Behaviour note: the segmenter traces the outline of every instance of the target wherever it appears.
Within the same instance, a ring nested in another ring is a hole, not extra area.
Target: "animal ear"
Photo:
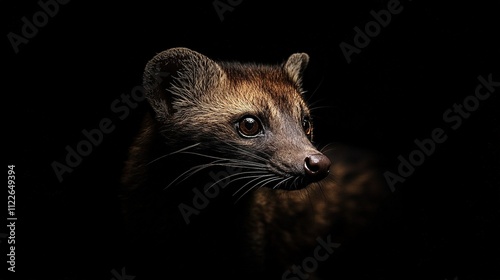
[[[300,86],[302,81],[302,75],[309,61],[309,56],[305,53],[294,53],[296,54],[292,54],[284,64],[283,67],[289,76],[296,84]]]
[[[147,64],[144,71],[143,82],[146,97],[155,112],[157,120],[163,121],[176,110],[177,105],[181,105],[195,102],[200,95],[209,90],[217,84],[223,76],[223,72],[217,63],[205,56],[199,53],[186,48],[173,48],[164,51],[153,57]]]

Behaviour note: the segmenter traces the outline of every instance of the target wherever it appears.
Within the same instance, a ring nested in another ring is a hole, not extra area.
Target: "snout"
[[[304,166],[305,176],[312,181],[318,181],[326,177],[329,173],[331,163],[328,157],[322,154],[318,153],[319,154],[312,154],[307,156],[304,161]]]

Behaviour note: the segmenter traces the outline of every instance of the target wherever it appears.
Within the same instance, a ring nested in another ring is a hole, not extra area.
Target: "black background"
[[[474,93],[480,75],[500,82],[498,14],[492,4],[464,3],[437,4],[430,1],[401,1],[402,12],[392,16],[390,23],[348,64],[339,46],[342,41],[353,45],[354,27],[363,28],[372,18],[369,11],[386,9],[388,1],[283,3],[244,0],[231,11],[225,12],[221,21],[211,1],[197,2],[154,3],[144,2],[108,4],[73,1],[59,7],[59,12],[15,53],[6,35],[10,32],[21,34],[22,16],[30,19],[40,8],[37,2],[3,1],[2,8],[5,21],[2,96],[6,110],[4,132],[5,165],[15,164],[17,217],[16,236],[16,275],[20,279],[113,279],[112,269],[120,272],[124,265],[122,236],[116,183],[126,152],[146,104],[142,103],[122,120],[109,108],[112,102],[141,84],[142,71],[147,61],[160,51],[173,47],[187,47],[218,60],[236,60],[246,62],[279,63],[296,51],[310,54],[310,63],[305,74],[305,87],[317,109],[315,113],[315,134],[319,143],[338,142],[371,150],[383,157],[384,168],[396,173],[399,154],[405,157],[416,148],[413,140],[430,138],[432,129],[443,128],[448,137],[404,183],[398,183],[382,216],[365,235],[344,245],[345,249],[338,253],[338,279],[414,279],[496,279],[500,279],[499,213],[500,153],[499,88],[454,131],[443,119],[444,112]],[[82,130],[97,129],[102,118],[110,118],[116,127],[76,168],[59,182],[51,166],[54,161],[64,163],[67,145],[74,147],[84,138]],[[165,265],[165,276],[168,280],[175,269]],[[2,260],[7,254],[6,239],[2,239]],[[2,275],[13,276],[6,273],[7,265],[2,261]]]

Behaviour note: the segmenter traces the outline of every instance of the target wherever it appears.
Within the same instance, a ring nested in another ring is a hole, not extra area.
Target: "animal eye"
[[[245,116],[239,120],[237,127],[238,131],[242,136],[247,137],[253,137],[258,135],[262,133],[262,126],[258,118],[253,116]]]
[[[307,117],[305,117],[302,121],[302,126],[304,131],[306,135],[306,136],[310,138],[312,134],[312,124],[309,118]]]

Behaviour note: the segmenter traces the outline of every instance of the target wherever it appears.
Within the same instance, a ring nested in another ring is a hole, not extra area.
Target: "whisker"
[[[297,181],[299,178],[300,177],[295,177],[291,184],[291,186],[295,188],[296,190],[297,188]]]
[[[274,176],[273,177],[266,179],[262,180],[262,181],[257,183],[242,194],[235,202],[235,204],[240,200],[248,193],[252,190],[256,188],[259,188],[273,181],[280,180],[281,180],[281,178],[277,178]],[[271,174],[273,175],[275,174]]]
[[[174,183],[180,184],[181,183],[190,177],[204,169],[211,167],[218,166],[240,167],[249,169],[260,170],[265,170],[263,167],[255,166],[251,168],[246,165],[241,165],[231,164],[223,161],[227,161],[229,159],[218,159],[220,160],[216,160],[209,163],[197,165],[192,167],[184,172],[172,181],[165,189],[169,187]],[[184,177],[181,181],[177,181],[183,177]]]
[[[337,149],[339,147],[334,146],[334,143],[330,143],[326,145],[320,149],[320,152],[323,153],[328,153]]]
[[[268,175],[258,175],[246,176],[243,178],[239,178],[235,180],[242,179],[246,179],[255,178],[248,182],[243,186],[238,189],[232,196],[234,197],[236,194],[242,190],[251,183],[260,179],[267,177],[272,176],[271,174],[266,174]],[[237,202],[241,197],[236,201]]]
[[[242,172],[228,175],[218,180],[208,187],[205,191],[207,191],[211,189],[213,187],[218,184],[222,181],[228,179],[228,178],[244,174],[256,174],[253,176],[243,176],[230,181],[228,184],[228,185],[233,182],[239,180],[245,179],[252,178],[256,176],[261,176],[257,174],[266,174],[267,172],[262,171],[258,172],[252,171],[248,171],[246,172]]]
[[[234,196],[248,185],[255,181],[266,177],[275,176],[274,174],[266,174],[268,175],[263,175],[259,176],[256,178],[248,182],[237,190],[233,195]]]
[[[285,178],[273,187],[273,189],[277,189],[280,185],[284,184],[288,181],[294,177],[292,176],[288,177]]]
[[[186,150],[190,149],[196,146],[201,144],[202,143],[198,143],[185,147],[173,152],[160,156],[157,158],[153,160],[146,164],[147,165],[149,165],[159,160],[172,155],[183,152]]]
[[[270,184],[271,182],[283,180],[282,179],[281,177],[277,177],[275,178],[271,178],[269,181],[269,179],[266,181],[261,182],[260,184],[261,185],[257,187],[259,188],[263,187],[267,184]]]
[[[325,98],[321,98],[321,99],[316,100],[313,102],[312,103],[308,103],[308,107],[310,110],[314,110],[314,108],[318,108],[315,106],[320,103],[324,103],[325,99],[326,100]],[[327,107],[335,107],[331,105],[329,106]]]
[[[264,162],[268,161],[263,157],[258,155],[253,152],[248,151],[240,147],[232,145],[233,144],[227,143],[223,143],[226,145],[234,149],[238,152],[243,155],[248,156],[260,161]],[[264,152],[260,152],[262,153],[269,158],[271,156]],[[226,151],[235,152],[234,150],[225,149]]]
[[[334,106],[314,106],[309,108],[311,112],[313,112],[323,109],[331,109],[336,107]],[[317,102],[321,102],[324,100],[320,100]]]
[[[248,166],[252,166],[265,167],[265,165],[261,163],[246,160],[238,159],[231,159],[225,158],[209,155],[199,153],[195,152],[182,152],[185,154],[189,154],[196,155],[208,158],[220,160],[225,160],[231,162],[231,161],[236,162],[248,164]]]
[[[184,181],[195,174],[206,168],[216,166],[237,167],[244,168],[248,170],[261,171],[267,171],[267,167],[263,164],[242,160],[229,159],[192,152],[182,152],[185,153],[192,154],[206,157],[210,158],[217,159],[209,163],[199,165],[192,167],[178,176],[168,185],[164,189],[168,188],[175,183],[178,184]]]
[[[163,189],[166,189],[172,185],[173,183],[177,182],[177,184],[181,183],[182,182],[198,172],[206,168],[214,166],[219,166],[218,162],[224,161],[221,158],[221,160],[217,160],[206,164],[203,164],[191,167],[191,168],[181,174],[177,177],[168,185]],[[185,176],[182,180],[178,181],[178,180],[184,176]],[[185,177],[186,174],[190,174],[186,176]]]
[[[316,87],[312,93],[308,98],[306,101],[306,103],[310,103],[309,102],[319,89],[321,86],[324,80],[325,76],[323,75],[321,78],[321,79]]]

